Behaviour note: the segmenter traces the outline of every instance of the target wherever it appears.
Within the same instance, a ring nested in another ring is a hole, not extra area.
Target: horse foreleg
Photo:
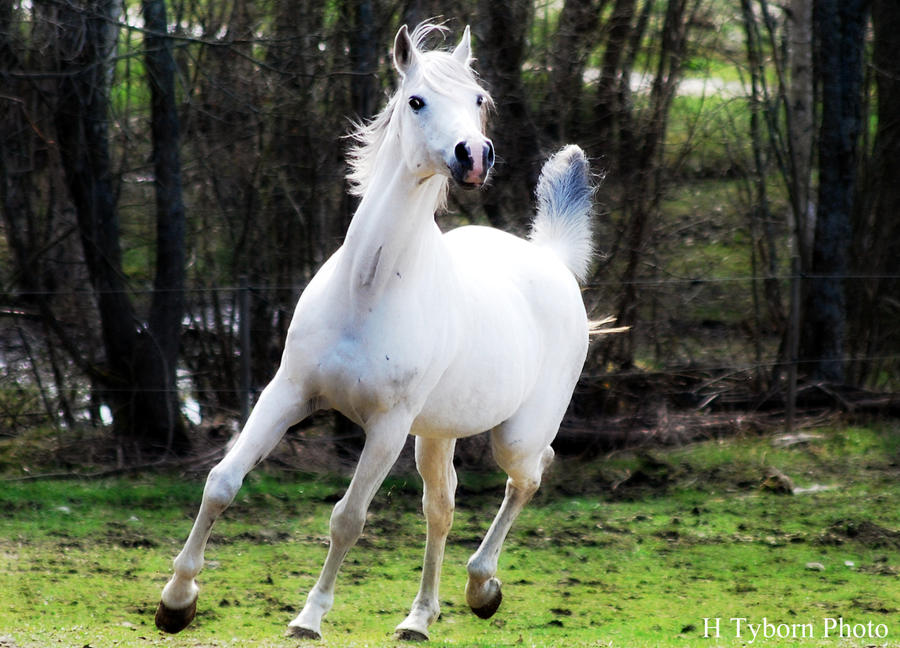
[[[466,588],[467,603],[475,614],[481,618],[490,618],[498,609],[502,600],[501,582],[495,577],[502,547],[508,533],[523,508],[530,500],[539,487],[544,470],[552,461],[554,454],[549,445],[534,455],[507,457],[498,452],[498,445],[495,439],[494,448],[498,462],[508,475],[505,496],[500,508],[478,550],[472,555],[467,565],[468,578]]]
[[[416,462],[418,470],[423,479],[423,510],[426,518],[427,530],[426,548],[420,587],[408,616],[396,629],[396,638],[403,640],[427,640],[429,627],[440,615],[439,594],[439,583],[446,540],[453,522],[454,498],[457,482],[456,472],[453,466],[455,439],[431,439],[416,437]]]
[[[378,418],[366,427],[366,441],[353,477],[345,495],[335,506],[330,521],[330,545],[326,559],[317,582],[308,595],[306,603],[299,615],[289,625],[289,633],[296,638],[321,639],[321,620],[333,605],[335,581],[341,565],[350,548],[354,545],[362,533],[368,508],[375,494],[399,456],[413,420],[409,415],[392,412]]]
[[[207,479],[199,512],[185,545],[174,561],[174,574],[164,587],[156,615],[156,624],[159,629],[172,633],[179,632],[191,622],[195,614],[199,589],[195,580],[203,565],[205,548],[215,521],[232,502],[247,473],[271,452],[289,427],[309,413],[308,397],[289,379],[276,375],[275,379],[266,387],[238,439],[222,461],[211,471]]]

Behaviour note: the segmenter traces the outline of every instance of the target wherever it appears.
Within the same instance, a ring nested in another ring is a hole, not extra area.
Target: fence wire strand
[[[641,318],[638,333],[648,348],[669,336],[677,340],[666,344],[684,344],[686,339],[698,341],[702,350],[694,355],[669,349],[660,359],[642,361],[634,368],[586,366],[582,382],[613,382],[652,376],[661,379],[674,379],[688,375],[707,375],[716,380],[728,375],[734,379],[764,374],[771,376],[792,366],[802,369],[814,361],[810,358],[786,359],[771,336],[766,342],[766,351],[752,361],[752,335],[733,323],[723,325],[723,349],[711,350],[710,333],[698,322],[677,320],[683,313],[666,312]],[[7,327],[10,335],[0,334],[0,435],[12,420],[21,423],[46,421],[52,418],[52,402],[63,395],[46,365],[48,360],[37,357],[40,345],[27,345],[22,322],[39,317],[39,310],[28,303],[36,299],[75,298],[94,297],[99,293],[93,289],[22,291],[0,297],[0,320],[20,321],[19,326]],[[900,274],[844,274],[838,275],[785,273],[772,276],[680,277],[639,278],[627,283],[643,288],[664,290],[681,287],[727,287],[770,280],[786,283],[798,278],[805,281],[824,278],[846,281],[897,281]],[[211,386],[206,378],[182,367],[179,371],[178,385],[171,389],[143,389],[104,387],[103,392],[177,392],[183,398],[218,405],[218,411],[237,417],[237,408],[224,406],[224,402],[238,402],[241,397],[257,395],[264,385],[234,386]],[[217,294],[238,297],[243,293],[271,307],[269,294],[288,291],[300,296],[306,282],[287,284],[253,283],[186,287],[185,295]],[[226,323],[227,333],[233,336],[233,356],[223,361],[233,364],[237,376],[242,358],[249,350],[242,348],[240,331],[236,325],[240,323],[239,306],[235,303],[221,317]],[[840,358],[845,364],[862,363],[889,365],[900,363],[900,353],[846,353]],[[81,391],[82,412],[89,397],[86,380],[77,377],[77,369],[70,366],[66,382],[71,394]],[[627,284],[613,279],[595,279],[582,286],[587,293],[619,288]],[[204,314],[189,311],[184,316],[185,331],[211,325]],[[134,286],[117,292],[135,296],[152,295],[156,289]],[[740,315],[748,322],[754,318],[752,313],[745,312]],[[32,340],[40,341],[42,333],[36,328]],[[727,345],[742,347],[737,356]],[[734,361],[722,361],[722,354],[727,354]],[[729,296],[717,295],[709,299],[722,300]],[[47,380],[35,380],[43,373]],[[20,340],[12,333],[18,328]]]

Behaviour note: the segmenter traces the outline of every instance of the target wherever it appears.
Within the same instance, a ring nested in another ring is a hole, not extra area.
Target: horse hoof
[[[306,640],[321,640],[322,636],[318,631],[312,629],[299,626],[289,626],[287,635],[295,639]]]
[[[412,629],[397,629],[394,636],[396,640],[401,641],[417,642],[428,641],[429,637],[428,635],[419,631]]]
[[[485,619],[491,618],[499,608],[502,601],[502,591],[498,585],[496,592],[496,596],[485,605],[471,608],[474,614],[480,618]]]
[[[173,609],[169,608],[161,601],[157,609],[155,617],[155,621],[157,628],[165,632],[172,634],[178,633],[189,625],[196,615],[197,598],[187,607],[182,609]]]

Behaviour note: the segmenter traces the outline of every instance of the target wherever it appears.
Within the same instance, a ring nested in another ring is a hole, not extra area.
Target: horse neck
[[[412,275],[423,270],[422,262],[433,258],[439,243],[439,232],[434,222],[434,214],[445,188],[447,180],[437,175],[424,180],[413,175],[403,162],[398,164],[399,154],[381,152],[376,164],[376,171],[351,222],[344,245],[343,255],[348,267],[351,293],[355,298],[370,301],[381,296],[392,278]]]

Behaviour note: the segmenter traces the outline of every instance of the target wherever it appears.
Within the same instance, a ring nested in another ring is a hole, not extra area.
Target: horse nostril
[[[455,156],[458,161],[464,164],[468,163],[470,159],[470,151],[468,147],[465,142],[459,142],[455,148]]]
[[[489,168],[493,166],[495,160],[494,149],[491,141],[487,140],[485,147],[485,155],[486,167]]]

